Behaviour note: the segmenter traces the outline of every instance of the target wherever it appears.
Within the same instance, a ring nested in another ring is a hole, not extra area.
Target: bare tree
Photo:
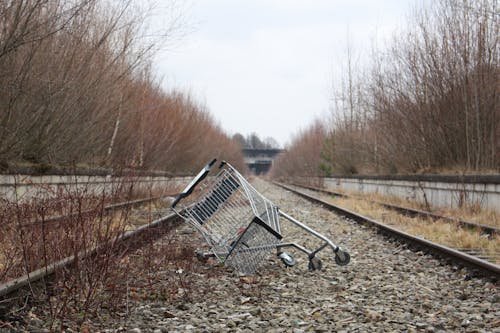
[[[163,31],[152,31],[148,23],[153,11],[147,3],[132,1],[111,2],[100,0],[77,0],[73,1],[41,0],[11,1],[0,0],[0,66],[2,85],[0,89],[0,161],[14,163],[23,161],[46,164],[72,164],[105,165],[119,168],[128,167],[191,171],[211,155],[229,154],[225,159],[234,159],[237,164],[241,156],[236,146],[214,122],[205,106],[193,101],[191,96],[176,91],[166,92],[162,90],[160,82],[152,73],[151,64],[152,56],[169,39],[174,39],[181,20],[175,8],[176,2],[171,0],[171,21],[165,23]]]
[[[348,47],[341,85],[334,91],[330,125],[326,130],[322,151],[317,153],[323,161],[317,166],[328,173],[383,172],[426,172],[433,171],[498,169],[500,165],[499,42],[498,2],[493,0],[439,0],[426,7],[414,11],[406,33],[395,36],[387,48],[374,51],[372,65],[367,69],[359,69],[352,49]],[[294,152],[308,142],[310,151],[315,151],[317,146],[304,135],[287,149]],[[304,173],[304,169],[289,170],[290,174]]]

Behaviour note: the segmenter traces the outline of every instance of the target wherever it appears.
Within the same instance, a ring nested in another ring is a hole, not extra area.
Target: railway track
[[[364,224],[377,229],[381,233],[392,239],[405,243],[412,249],[423,251],[454,264],[458,264],[468,268],[472,271],[473,275],[479,275],[489,277],[496,281],[500,278],[500,266],[471,254],[436,243],[423,238],[414,236],[390,226],[384,224],[367,217],[363,216],[344,208],[337,206],[322,199],[281,183],[274,183],[277,185],[310,201],[321,205],[326,208],[335,212],[358,223]]]
[[[459,263],[485,275],[498,279],[500,275],[500,266],[493,264],[482,258],[478,258],[481,254],[469,249],[454,249],[414,236],[337,206],[281,183],[275,183],[279,186],[338,213],[357,222],[374,226],[389,237],[402,241],[416,248],[425,250],[439,257],[448,259],[455,263]],[[0,285],[0,304],[21,290],[39,281],[45,281],[59,269],[71,267],[74,262],[95,255],[100,248],[107,245],[103,244],[98,247],[70,256],[29,273],[21,277],[11,280]],[[141,237],[147,234],[153,234],[157,237],[163,236],[162,230],[166,230],[178,221],[174,213],[132,230],[128,231],[111,241],[118,243],[128,241],[138,243]],[[152,197],[114,204],[104,207],[105,212],[136,206],[160,199],[156,197]],[[438,218],[436,214],[385,204],[384,207],[412,216],[417,215]],[[461,225],[472,228],[479,228],[490,235],[498,233],[498,228],[484,226],[462,221]],[[348,196],[343,194],[316,188],[301,186],[310,190],[336,196]],[[44,221],[53,223],[65,220],[69,216],[57,216]]]
[[[500,309],[496,284],[485,278],[470,278],[470,271],[459,266],[449,267],[425,254],[426,250],[412,252],[404,243],[390,244],[382,240],[370,227],[358,225],[352,218],[344,218],[332,211],[272,184],[256,179],[254,185],[274,202],[320,231],[332,237],[352,253],[352,262],[346,266],[338,266],[330,262],[330,254],[324,253],[325,264],[321,271],[309,271],[305,259],[298,256],[297,265],[285,269],[277,256],[270,257],[256,276],[242,276],[230,273],[215,262],[199,263],[190,251],[204,244],[202,237],[194,237],[192,228],[187,225],[176,229],[175,235],[169,235],[153,243],[154,252],[144,246],[127,256],[130,275],[120,283],[127,286],[127,301],[118,308],[99,308],[99,316],[89,316],[85,324],[86,331],[129,331],[133,332],[176,331],[206,331],[221,332],[244,331],[319,331],[371,332],[386,331],[434,332],[445,331],[492,332],[498,330]],[[49,327],[50,309],[47,305],[40,303],[34,308],[27,307],[17,319],[6,322],[21,331],[37,331],[42,327]],[[286,234],[306,244],[310,240],[292,226],[286,225]],[[74,331],[82,331],[81,321],[70,317],[63,322]],[[160,264],[144,269],[144,259],[158,259]],[[157,229],[149,228],[152,234],[157,236]],[[171,247],[171,238],[178,247]],[[0,332],[3,323],[0,315]],[[166,298],[158,298],[163,292]],[[139,236],[136,243],[142,244]],[[182,257],[183,249],[188,250]]]
[[[75,255],[71,255],[30,272],[22,276],[10,280],[0,284],[0,311],[2,307],[8,307],[8,303],[28,294],[37,283],[46,283],[58,270],[65,269],[70,269],[75,262],[87,259],[99,253],[99,251],[111,244],[118,250],[123,251],[122,244],[127,244],[127,252],[140,247],[145,240],[157,239],[169,231],[180,222],[176,214],[172,213],[145,224],[143,224],[133,230],[126,230],[117,236],[110,239],[105,243],[80,252]],[[126,208],[135,207],[160,199],[160,197],[151,197],[113,204],[103,207],[103,211],[108,212]],[[43,221],[45,223],[55,223],[66,221],[76,214],[84,215],[90,213],[90,211],[83,212],[61,216],[55,216]],[[35,225],[41,221],[36,221],[23,224],[24,227],[31,225]]]

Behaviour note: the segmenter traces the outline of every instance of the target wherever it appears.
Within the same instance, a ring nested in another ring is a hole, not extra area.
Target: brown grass
[[[488,238],[477,231],[460,227],[458,224],[440,220],[434,221],[431,219],[418,217],[414,218],[408,217],[383,207],[379,204],[366,200],[355,198],[341,198],[324,195],[323,198],[334,204],[348,209],[360,214],[374,219],[388,225],[393,226],[412,235],[419,236],[438,243],[455,248],[480,250],[492,258],[492,262],[499,263],[498,253],[500,253],[500,238],[498,235]]]
[[[430,212],[439,215],[486,225],[496,227],[500,227],[500,213],[487,209],[482,208],[477,205],[467,204],[462,207],[452,208],[443,208],[432,206]],[[425,204],[400,197],[375,193],[361,193],[352,191],[348,191],[336,189],[335,191],[341,193],[349,195],[359,199],[375,201],[383,203],[395,205],[403,207],[427,211],[427,208]]]

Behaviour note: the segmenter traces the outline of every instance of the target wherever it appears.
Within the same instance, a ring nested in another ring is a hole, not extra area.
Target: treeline
[[[9,165],[23,163],[66,165],[103,166],[117,168],[157,169],[173,172],[197,171],[210,157],[223,155],[234,163],[241,163],[239,148],[222,130],[212,118],[206,108],[183,92],[163,90],[151,70],[151,59],[157,49],[179,29],[178,19],[173,14],[171,22],[166,22],[162,31],[152,33],[148,24],[151,12],[144,2],[92,0],[26,0],[22,1],[0,0],[0,168],[7,169]],[[174,0],[169,10],[174,10]]]
[[[361,71],[352,49],[348,50],[341,85],[335,90],[330,119],[325,125],[314,124],[297,136],[282,159],[276,165],[276,170],[294,164],[288,175],[309,175],[300,163],[316,163],[312,168],[317,175],[364,173],[407,173],[428,172],[500,170],[500,119],[499,14],[498,1],[492,0],[438,0],[426,8],[416,10],[406,32],[396,36],[388,47],[373,52],[371,65]],[[304,148],[308,141],[310,150],[315,152],[314,158],[307,161],[295,162],[309,148]],[[315,145],[322,141],[320,152]]]
[[[245,137],[241,133],[237,133],[232,136],[233,141],[239,144],[241,148],[260,149],[269,149],[280,148],[279,144],[273,137],[269,137],[262,139],[255,133],[250,134]]]
[[[290,176],[298,176],[311,177],[318,176],[319,172],[319,167],[322,163],[321,159],[323,146],[326,136],[326,129],[320,121],[316,121],[306,129],[300,131],[292,138],[291,142],[284,152],[277,157],[273,164],[271,171],[271,176],[275,178],[282,178]]]

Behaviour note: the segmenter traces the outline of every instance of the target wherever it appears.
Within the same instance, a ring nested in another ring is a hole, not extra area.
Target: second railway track
[[[149,218],[156,216],[157,218],[144,223],[144,221],[136,221],[137,218],[131,218],[127,229],[113,237],[109,238],[106,242],[97,244],[96,246],[82,250],[77,253],[52,262],[26,273],[19,277],[8,279],[4,282],[0,281],[0,305],[5,306],[10,302],[24,296],[32,290],[33,286],[40,282],[45,283],[59,270],[70,269],[73,264],[77,261],[85,260],[90,257],[94,256],[105,247],[111,245],[115,246],[127,243],[131,250],[140,246],[142,242],[143,244],[145,239],[151,240],[162,236],[167,232],[180,223],[179,218],[172,212],[166,213],[169,209],[161,209],[161,211],[152,212],[147,208]],[[93,210],[88,209],[79,212],[66,215],[54,216],[41,221],[37,221],[19,224],[22,228],[44,225],[50,227],[59,226],[60,223],[79,217],[86,217],[93,214]],[[145,198],[115,203],[102,207],[102,212],[109,213],[123,209],[131,209],[160,200],[163,197],[154,196],[156,197]]]

